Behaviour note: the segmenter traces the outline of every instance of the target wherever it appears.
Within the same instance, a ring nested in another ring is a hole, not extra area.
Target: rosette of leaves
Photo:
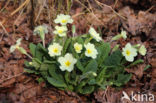
[[[105,89],[108,86],[114,86],[119,87],[123,85],[129,81],[131,77],[131,74],[128,74],[125,70],[125,66],[124,66],[126,62],[120,50],[118,49],[111,51],[110,44],[103,41],[97,42],[96,40],[92,39],[90,41],[89,36],[87,35],[79,35],[81,36],[74,37],[70,37],[66,38],[66,39],[63,46],[62,56],[63,56],[67,53],[71,53],[77,60],[76,64],[74,66],[74,70],[70,72],[66,71],[61,71],[59,68],[59,64],[56,57],[50,57],[48,53],[48,49],[43,47],[42,44],[34,44],[30,43],[29,47],[33,58],[31,62],[31,63],[27,61],[25,63],[26,67],[25,69],[28,73],[32,73],[37,75],[41,77],[40,78],[39,80],[43,80],[49,84],[50,84],[62,90],[67,90],[72,91],[83,94],[89,94],[93,92],[99,88]],[[79,43],[83,45],[87,42],[88,42],[88,39],[90,43],[94,44],[98,52],[97,58],[95,59],[90,58],[85,56],[84,52],[85,50],[83,49],[81,54],[76,53],[74,49],[74,43],[78,42]],[[56,42],[56,39],[51,42]]]

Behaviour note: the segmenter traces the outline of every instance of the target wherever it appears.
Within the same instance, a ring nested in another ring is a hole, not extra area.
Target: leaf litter
[[[77,30],[77,35],[85,33],[88,29],[90,25],[101,29],[100,33],[101,32],[105,41],[109,41],[111,37],[119,33],[121,29],[126,30],[129,38],[127,41],[121,40],[119,42],[115,42],[113,45],[120,43],[123,47],[129,40],[133,43],[138,43],[145,44],[148,49],[147,55],[143,58],[146,64],[150,64],[150,68],[145,71],[144,72],[145,64],[141,64],[127,69],[127,71],[133,74],[131,81],[121,89],[122,88],[116,89],[109,87],[105,90],[99,90],[93,94],[89,95],[82,96],[77,94],[58,90],[53,87],[45,87],[45,84],[43,83],[38,84],[36,81],[38,77],[31,75],[25,74],[23,70],[24,60],[28,58],[21,54],[17,51],[13,54],[9,54],[9,47],[21,36],[24,40],[23,46],[29,53],[27,45],[30,42],[36,43],[41,42],[39,38],[33,37],[30,21],[30,16],[27,17],[28,14],[21,14],[21,18],[20,18],[15,22],[19,14],[9,17],[9,12],[15,9],[14,5],[10,5],[6,8],[6,12],[1,12],[0,19],[1,20],[8,18],[3,25],[4,25],[6,29],[10,36],[4,35],[0,44],[0,102],[17,103],[56,103],[60,102],[67,103],[86,103],[90,101],[94,103],[98,102],[103,103],[109,102],[110,103],[121,103],[120,99],[122,95],[122,91],[126,91],[129,95],[131,91],[150,91],[156,95],[156,49],[156,35],[155,31],[156,21],[156,16],[155,7],[151,8],[151,12],[144,10],[139,10],[129,4],[141,5],[142,7],[149,8],[152,6],[150,5],[146,5],[146,0],[143,0],[143,4],[138,0],[120,0],[116,3],[115,8],[118,13],[126,18],[125,20],[115,14],[107,7],[101,8],[94,3],[90,2],[94,12],[90,13],[84,12],[84,7],[80,6],[80,4],[73,4],[72,14],[78,14],[78,16],[74,17],[74,23],[78,29]],[[111,6],[113,9],[114,5],[114,1],[109,1],[103,0],[100,2]],[[42,22],[45,21],[48,23],[48,18],[41,13],[41,17],[38,21]],[[48,43],[52,37],[51,32],[46,38]],[[1,27],[0,37],[4,32]],[[4,2],[0,2],[1,8],[3,3]],[[154,2],[150,0],[151,5]],[[13,24],[15,27],[13,30]]]

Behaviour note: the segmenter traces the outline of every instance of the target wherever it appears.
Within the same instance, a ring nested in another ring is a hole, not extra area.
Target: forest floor
[[[74,93],[62,91],[57,89],[53,87],[45,87],[45,83],[37,83],[37,76],[28,74],[24,72],[24,61],[29,59],[24,55],[23,55],[17,51],[11,54],[9,51],[10,46],[14,44],[18,38],[23,38],[22,45],[25,49],[29,52],[28,46],[30,42],[37,43],[42,41],[38,38],[40,37],[33,36],[33,27],[42,24],[46,24],[49,28],[50,31],[48,35],[46,35],[46,44],[52,39],[52,33],[54,25],[53,21],[57,14],[55,11],[59,8],[54,7],[48,8],[47,5],[40,5],[32,9],[31,5],[24,6],[23,8],[14,13],[22,3],[13,3],[12,1],[8,2],[4,1],[0,1],[0,103],[91,103],[119,103],[122,96],[122,90],[129,94],[133,91],[141,93],[152,93],[155,97],[156,102],[156,1],[154,0],[99,0],[100,2],[97,0],[86,0],[86,2],[81,3],[76,0],[72,0],[74,1],[70,11],[70,15],[71,14],[77,29],[77,35],[79,35],[87,32],[91,24],[95,29],[100,28],[103,40],[108,42],[115,35],[121,32],[122,29],[127,32],[128,38],[126,41],[120,40],[118,42],[114,42],[113,46],[117,43],[121,44],[122,46],[129,42],[133,44],[139,43],[145,45],[147,49],[147,54],[143,57],[137,57],[145,60],[145,62],[126,71],[133,74],[132,78],[129,83],[121,88],[115,88],[109,87],[105,90],[99,90],[89,95],[79,95]],[[150,64],[150,68],[144,71],[145,66]],[[126,103],[132,103],[134,102],[128,101]]]

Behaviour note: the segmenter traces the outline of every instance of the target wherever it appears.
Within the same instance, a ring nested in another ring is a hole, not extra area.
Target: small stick
[[[21,6],[20,4],[20,8],[19,6],[16,10],[11,13],[11,17],[12,16],[20,10],[26,5],[30,2],[30,0],[26,0]]]
[[[2,23],[0,21],[0,26],[2,27],[4,31],[7,35],[8,37],[9,35],[9,34],[6,30]],[[4,33],[3,33],[1,37],[0,41],[3,39]]]
[[[11,79],[19,76],[23,74],[24,73],[26,72],[21,72],[23,73],[20,73],[11,77],[10,77],[6,79],[2,80],[2,82],[0,82],[1,85],[3,82]]]
[[[0,10],[1,13],[6,7],[7,7],[10,2],[10,0],[8,0],[4,7]]]
[[[96,0],[94,1],[101,7],[105,6],[109,8],[117,15],[125,20],[127,19],[123,16],[119,14],[110,6],[102,3]]]
[[[145,11],[146,13],[153,9],[155,6],[151,6],[148,10]]]
[[[8,36],[9,36],[9,34],[6,30],[2,23],[0,21],[0,25]]]
[[[35,23],[37,21],[44,7],[46,3],[46,0],[43,2],[43,3],[42,7],[41,7],[35,20]]]

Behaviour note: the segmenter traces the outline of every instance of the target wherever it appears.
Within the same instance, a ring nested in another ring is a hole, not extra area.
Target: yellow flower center
[[[128,50],[127,49],[126,53],[128,56],[132,53]]]
[[[58,30],[58,33],[61,34],[63,33],[63,30]]]
[[[75,47],[76,51],[80,51],[80,47],[78,46]]]
[[[64,19],[63,18],[62,23],[66,23],[68,21]]]
[[[30,62],[29,61],[29,65],[32,65],[34,63]]]
[[[56,48],[54,49],[53,50],[54,53],[58,53],[58,48]]]
[[[66,66],[69,67],[71,63],[68,59],[65,63]]]
[[[93,52],[89,49],[87,49],[87,53],[90,54]]]
[[[16,45],[16,49],[19,49],[19,47],[20,46]]]
[[[40,27],[38,28],[39,32],[42,32],[44,30],[42,29],[44,28]]]

